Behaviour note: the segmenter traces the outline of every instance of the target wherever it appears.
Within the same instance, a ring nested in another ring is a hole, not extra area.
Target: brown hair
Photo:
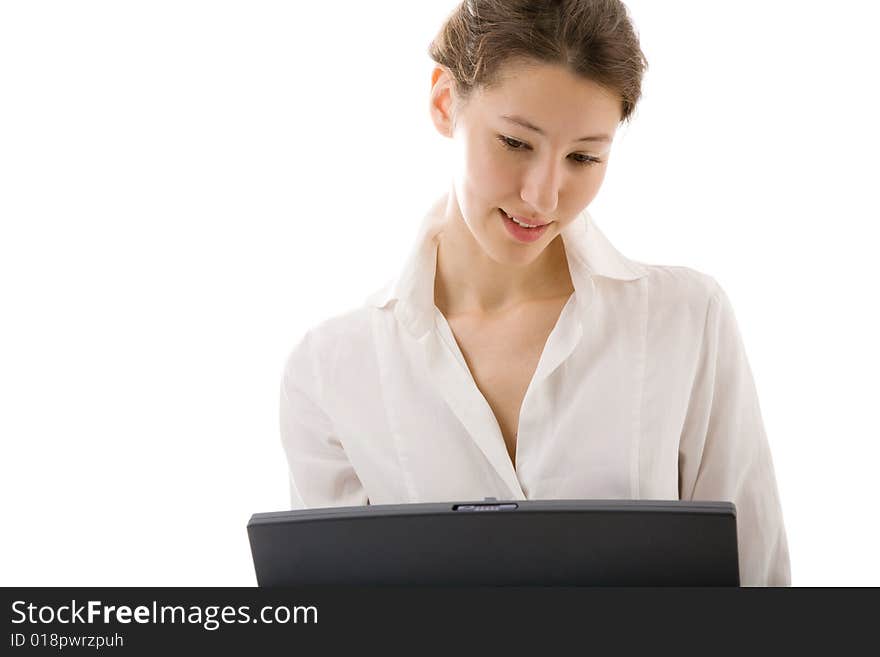
[[[563,65],[573,72],[617,94],[621,99],[621,122],[629,121],[641,96],[641,82],[648,64],[626,6],[619,0],[464,0],[452,12],[428,48],[428,53],[434,62],[448,68],[454,80],[456,94],[464,104],[475,89],[489,89],[501,81],[501,68],[514,60]]]

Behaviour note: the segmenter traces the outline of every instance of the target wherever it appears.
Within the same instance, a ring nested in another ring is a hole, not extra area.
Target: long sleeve
[[[339,506],[356,506],[369,504],[365,490],[334,431],[332,422],[320,404],[322,384],[311,331],[307,333],[289,356],[284,368],[280,393],[280,432],[289,467],[291,509]]]
[[[772,459],[764,427],[752,373],[732,306],[724,290],[718,287],[708,306],[703,344],[679,448],[679,495],[681,500],[712,500],[733,502],[736,507],[739,549],[740,580],[742,586],[790,586],[790,566],[788,546]]]

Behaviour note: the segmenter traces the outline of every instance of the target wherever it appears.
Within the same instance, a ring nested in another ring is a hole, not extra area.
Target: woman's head
[[[647,64],[625,6],[618,0],[464,0],[449,17],[428,50],[436,65],[432,77],[431,116],[439,132],[455,140],[457,154],[454,190],[461,214],[473,237],[494,260],[509,264],[529,264],[594,199],[604,178],[617,125],[631,118],[641,94],[641,81]],[[550,222],[533,241],[517,240],[517,231],[498,209],[538,224]]]
[[[464,0],[449,16],[427,50],[431,59],[451,72],[458,101],[463,104],[477,88],[488,89],[501,83],[504,65],[519,60],[562,66],[578,76],[588,79],[616,93],[620,99],[621,122],[629,121],[641,96],[642,78],[648,65],[626,7],[620,0]]]

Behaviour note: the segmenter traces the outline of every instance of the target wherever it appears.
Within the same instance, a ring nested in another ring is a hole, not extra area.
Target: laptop
[[[731,502],[632,500],[501,500],[486,498],[480,501],[329,507],[253,514],[247,528],[258,586],[740,586],[735,505]]]

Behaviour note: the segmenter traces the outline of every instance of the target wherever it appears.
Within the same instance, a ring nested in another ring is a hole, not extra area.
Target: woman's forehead
[[[538,134],[557,129],[560,124],[568,127],[567,131],[592,130],[583,134],[571,135],[572,139],[595,135],[595,131],[607,133],[614,130],[620,119],[621,107],[620,97],[594,82],[570,72],[561,67],[546,65],[532,65],[521,70],[509,72],[494,85],[475,93],[471,101],[473,113],[485,120],[500,120],[515,123]]]

